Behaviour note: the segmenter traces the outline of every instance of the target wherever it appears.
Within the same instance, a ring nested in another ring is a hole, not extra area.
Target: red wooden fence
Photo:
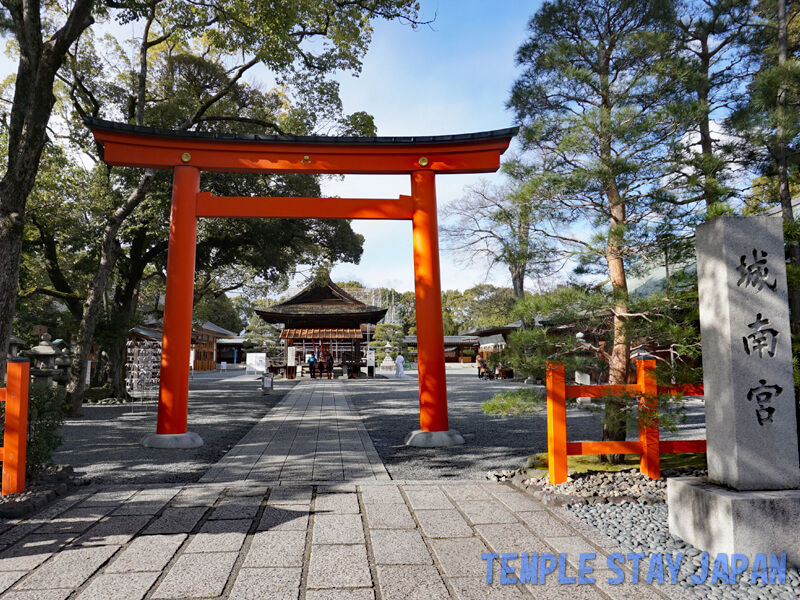
[[[637,361],[637,383],[628,385],[565,385],[564,363],[547,363],[547,420],[549,479],[551,484],[564,483],[567,478],[567,455],[640,454],[640,470],[652,479],[660,477],[660,453],[706,452],[706,440],[690,440],[660,441],[656,411],[657,394],[673,394],[679,392],[690,395],[703,395],[703,386],[693,385],[670,387],[658,387],[655,380],[655,359]],[[580,397],[601,397],[611,393],[640,396],[640,410],[645,411],[644,418],[640,419],[639,441],[605,442],[567,442],[566,399]]]
[[[25,486],[28,410],[30,371],[30,364],[28,359],[22,358],[10,358],[7,364],[7,383],[6,388],[0,389],[0,401],[5,401],[5,425],[3,439],[3,446],[0,450],[0,459],[3,463],[2,472],[2,484],[0,492],[4,495],[24,492]]]

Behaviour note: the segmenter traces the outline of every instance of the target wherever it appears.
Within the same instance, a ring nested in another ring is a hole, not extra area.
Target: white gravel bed
[[[576,504],[568,507],[576,516],[616,541],[626,552],[645,553],[645,565],[653,553],[671,554],[676,559],[679,552],[684,554],[677,583],[700,598],[719,600],[785,600],[800,598],[800,574],[796,568],[787,568],[785,584],[750,583],[750,569],[741,574],[736,584],[710,584],[714,556],[709,556],[709,577],[704,583],[693,584],[689,578],[700,573],[702,552],[669,533],[667,505],[663,503],[648,505],[631,502],[619,504]]]

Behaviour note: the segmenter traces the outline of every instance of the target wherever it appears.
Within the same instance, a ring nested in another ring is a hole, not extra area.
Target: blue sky
[[[505,109],[511,86],[518,75],[514,62],[516,50],[524,40],[527,23],[539,2],[468,0],[422,1],[423,17],[437,15],[434,23],[416,30],[398,23],[378,22],[360,77],[339,77],[345,112],[365,110],[374,116],[379,135],[391,136],[455,134],[505,128],[513,125],[513,114]],[[413,263],[410,222],[372,221],[353,221],[354,229],[365,236],[364,253],[360,265],[345,264],[336,266],[332,273],[334,280],[357,280],[369,287],[391,287],[400,291],[413,290]],[[344,181],[326,184],[324,193],[346,197],[394,197],[411,192],[407,176],[347,176]],[[487,280],[485,265],[463,266],[442,251],[442,288],[463,290],[485,281],[510,287],[510,279],[506,271],[497,268]],[[437,177],[437,199],[441,206],[461,196],[465,186],[486,175],[445,175]]]

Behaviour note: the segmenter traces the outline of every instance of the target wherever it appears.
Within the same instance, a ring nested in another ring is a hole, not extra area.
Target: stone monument
[[[708,480],[695,478],[668,479],[669,532],[709,553],[739,553],[752,557],[757,553],[786,553],[789,564],[800,565],[800,475],[785,262],[782,219],[773,217],[721,217],[697,227],[696,238],[707,438]]]

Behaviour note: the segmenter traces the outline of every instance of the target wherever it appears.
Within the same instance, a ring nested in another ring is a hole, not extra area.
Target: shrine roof
[[[195,328],[206,332],[210,332],[223,337],[234,337],[238,333],[223,328],[209,321],[206,321],[202,324]]]
[[[282,303],[255,311],[263,320],[273,323],[285,323],[299,318],[309,320],[316,317],[327,318],[358,318],[365,322],[373,323],[384,317],[388,309],[381,308],[365,304],[349,294],[329,280],[325,283],[310,286]]]
[[[445,345],[449,347],[476,347],[479,343],[478,337],[465,335],[449,336],[445,335],[443,338]],[[417,346],[417,336],[406,336],[404,339],[404,343],[414,346]]]
[[[269,134],[252,134],[244,133],[176,130],[133,125],[100,119],[86,116],[83,121],[88,128],[178,139],[236,141],[264,143],[271,142],[309,144],[381,144],[400,145],[429,144],[449,144],[461,142],[483,141],[513,137],[518,133],[519,127],[471,133],[430,136],[333,136],[311,135]]]
[[[368,306],[329,280],[325,284],[307,287],[285,301],[270,308],[271,309],[278,307],[293,305],[318,304],[349,304],[361,306]]]
[[[316,316],[325,317],[335,316],[352,317],[364,317],[366,322],[368,317],[373,317],[377,315],[379,319],[383,317],[388,309],[365,305],[331,304],[298,304],[296,305],[278,305],[265,309],[255,311],[261,318],[268,322],[278,323],[285,322],[285,318],[300,317],[312,317]]]

